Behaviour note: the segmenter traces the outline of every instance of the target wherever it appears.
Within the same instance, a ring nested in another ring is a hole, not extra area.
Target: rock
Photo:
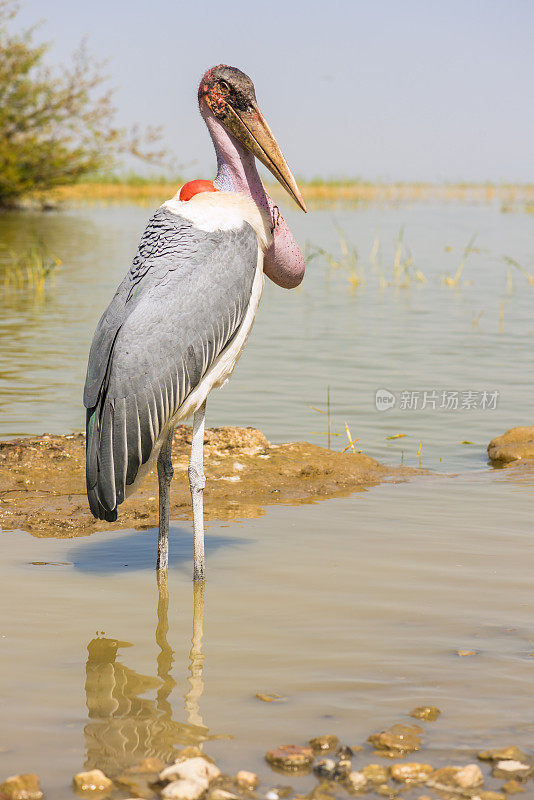
[[[322,759],[314,765],[313,770],[316,775],[320,778],[327,780],[334,780],[335,771],[337,766],[334,759]]]
[[[342,745],[337,749],[336,753],[340,761],[350,761],[354,755],[353,750],[350,746]]]
[[[277,768],[286,771],[296,771],[309,769],[314,759],[314,754],[312,748],[293,745],[282,745],[275,749],[268,751],[265,757],[268,763]]]
[[[483,776],[478,764],[469,764],[459,770],[455,776],[455,782],[460,788],[469,789],[477,787],[483,784]]]
[[[382,784],[374,786],[374,792],[382,796],[391,798],[395,797],[396,793],[395,789],[387,784]]]
[[[319,751],[335,750],[339,745],[339,740],[337,736],[333,735],[324,735],[326,736],[321,736],[310,739],[308,743],[311,748],[315,751]]]
[[[390,771],[391,777],[398,782],[409,783],[423,783],[429,778],[433,771],[432,765],[415,762],[413,763],[398,764],[391,766]]]
[[[360,770],[366,779],[366,781],[374,785],[378,785],[386,783],[388,778],[388,770],[384,766],[377,764],[370,764],[364,767]]]
[[[206,789],[209,783],[221,774],[219,768],[210,761],[203,757],[198,756],[191,758],[185,758],[181,757],[176,760],[174,764],[166,768],[159,773],[159,780],[163,782],[180,780],[189,781],[194,781],[202,783]]]
[[[508,794],[512,794],[521,793],[525,791],[525,789],[514,777],[505,783],[502,788]]]
[[[208,800],[239,800],[239,796],[232,792],[216,786],[211,788],[207,796]]]
[[[503,464],[522,459],[530,459],[534,458],[534,426],[518,426],[508,430],[503,434],[494,438],[489,444],[487,450],[489,459],[494,463],[498,463]]]
[[[416,751],[420,748],[421,740],[419,734],[423,732],[421,726],[408,726],[397,724],[377,734],[373,734],[368,737],[367,741],[373,745],[379,750],[387,751],[383,755],[390,755],[395,753],[397,757],[401,755]]]
[[[220,771],[216,765],[206,758],[199,756],[189,758],[181,756],[174,764],[159,772],[159,780],[163,782],[170,781],[160,795],[166,800],[196,800],[208,789],[210,782],[220,776]]]
[[[471,790],[483,784],[483,776],[477,764],[469,764],[464,767],[454,766],[448,766],[435,770],[427,781],[425,785],[440,790],[458,792]]]
[[[0,786],[0,796],[9,800],[41,800],[43,793],[40,787],[37,774],[18,774],[8,777]]]
[[[420,706],[415,708],[410,712],[410,716],[421,720],[428,721],[434,721],[440,716],[441,712],[437,707],[433,706]]]
[[[478,654],[477,651],[473,650],[457,650],[455,651],[456,655],[457,655],[461,657],[474,656]]]
[[[358,771],[352,770],[349,774],[347,778],[349,785],[352,790],[357,791],[363,788],[367,783],[367,779],[365,775],[362,771]]]
[[[258,776],[254,773],[246,770],[242,770],[237,773],[236,778],[238,785],[248,789],[252,789],[256,788],[259,784],[259,780]]]
[[[506,796],[503,793],[490,790],[487,790],[472,796],[472,800],[506,800]]]
[[[486,751],[482,751],[478,753],[477,757],[482,760],[489,761],[514,760],[524,762],[526,762],[527,758],[526,754],[519,748],[514,745],[507,747],[494,749]]]
[[[532,768],[529,764],[516,760],[511,760],[509,759],[496,762],[492,773],[494,777],[501,778],[507,778],[511,777],[520,778],[526,778],[531,774]]]
[[[275,790],[269,790],[266,794],[265,796],[266,800],[279,800],[279,796],[277,791]]]
[[[207,782],[188,779],[180,779],[168,783],[161,792],[161,797],[165,800],[198,800],[206,790],[208,786]]]
[[[73,779],[73,786],[75,791],[80,795],[84,796],[101,797],[109,793],[113,787],[113,783],[100,769],[96,769],[85,772],[81,772],[75,775]]]
[[[448,791],[457,789],[458,787],[455,779],[457,774],[462,768],[458,766],[447,766],[435,770],[425,784],[432,788]]]

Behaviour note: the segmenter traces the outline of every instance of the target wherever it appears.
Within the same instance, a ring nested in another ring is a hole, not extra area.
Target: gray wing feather
[[[257,237],[247,222],[239,230],[207,232],[194,228],[192,223],[164,209],[159,209],[147,226],[131,268],[98,324],[91,348],[83,401],[87,409],[87,489],[90,506],[94,516],[112,521],[116,518],[116,508],[124,499],[126,487],[134,482],[141,465],[147,462],[162,430],[240,328],[249,303],[257,262]]]

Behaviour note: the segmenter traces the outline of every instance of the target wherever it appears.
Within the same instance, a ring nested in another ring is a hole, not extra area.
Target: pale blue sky
[[[246,0],[206,0],[200,2],[177,0],[95,0],[85,3],[68,0],[24,0],[16,25],[22,27],[44,19],[38,38],[53,41],[50,60],[60,65],[86,34],[90,49],[98,58],[110,58],[108,69],[115,87],[120,122],[163,124],[166,143],[182,162],[198,162],[188,170],[189,177],[211,177],[214,163],[210,142],[196,107],[196,89],[206,67],[223,62],[242,68],[255,82],[259,103],[296,175],[355,176],[373,179],[534,181],[534,46],[534,2],[530,0],[353,0],[284,0],[261,2]]]

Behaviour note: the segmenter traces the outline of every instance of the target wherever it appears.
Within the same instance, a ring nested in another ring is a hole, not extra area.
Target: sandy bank
[[[340,453],[303,442],[272,445],[258,429],[225,427],[208,429],[205,435],[205,470],[206,474],[205,509],[206,519],[226,520],[260,516],[267,505],[278,503],[305,503],[349,494],[355,491],[384,482],[403,481],[420,471],[404,467],[384,466],[362,453]],[[88,509],[85,493],[85,435],[58,436],[46,435],[0,442],[0,526],[4,529],[23,529],[35,535],[72,537],[86,535],[96,531],[130,527],[149,528],[157,525],[158,509],[158,488],[155,470],[149,474],[138,491],[120,507],[118,521],[113,524],[94,520]],[[175,473],[171,493],[171,519],[191,519],[191,507],[187,471],[192,428],[183,425],[177,427],[174,437],[173,462]]]

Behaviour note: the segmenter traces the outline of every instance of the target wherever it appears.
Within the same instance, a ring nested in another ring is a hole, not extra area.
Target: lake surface
[[[172,526],[168,610],[153,573],[156,531],[96,534],[84,540],[37,539],[23,532],[3,532],[0,539],[2,689],[0,775],[35,770],[52,798],[70,797],[69,778],[83,766],[101,766],[113,774],[146,755],[170,757],[181,744],[200,741],[226,772],[251,767],[270,785],[287,782],[263,764],[264,751],[279,744],[333,732],[350,745],[395,722],[407,722],[412,707],[430,702],[443,710],[438,722],[424,724],[422,759],[433,764],[468,763],[476,749],[514,743],[527,748],[534,746],[534,726],[526,698],[532,695],[534,660],[532,573],[533,478],[489,467],[485,451],[489,439],[515,425],[532,424],[534,285],[501,258],[506,254],[534,273],[533,217],[526,214],[503,214],[496,205],[422,205],[287,213],[299,240],[342,257],[336,226],[359,251],[357,270],[366,280],[355,289],[349,269],[331,267],[323,256],[311,259],[303,287],[289,293],[268,284],[248,347],[230,383],[208,401],[208,425],[255,425],[274,442],[303,439],[326,445],[327,417],[309,406],[325,411],[329,386],[334,449],[346,447],[345,422],[363,451],[384,462],[424,466],[438,473],[403,484],[379,486],[348,498],[307,505],[267,508],[265,517],[229,524],[211,523],[207,535],[208,576],[204,610],[197,595],[194,645],[191,534],[186,524]],[[149,212],[133,206],[0,215],[0,242],[21,250],[38,237],[63,263],[41,300],[26,292],[6,293],[0,323],[0,434],[3,438],[39,432],[69,433],[83,428],[81,393],[90,341],[97,321],[132,258]],[[477,234],[457,288],[445,286],[440,276],[455,274],[467,244]],[[393,273],[399,230],[404,229],[401,262],[412,256],[414,265]],[[383,388],[394,394],[395,407],[377,411],[374,395]],[[262,704],[255,692],[278,692],[285,701]],[[314,784],[309,777],[290,780],[298,792]],[[373,761],[370,747],[354,763]]]

